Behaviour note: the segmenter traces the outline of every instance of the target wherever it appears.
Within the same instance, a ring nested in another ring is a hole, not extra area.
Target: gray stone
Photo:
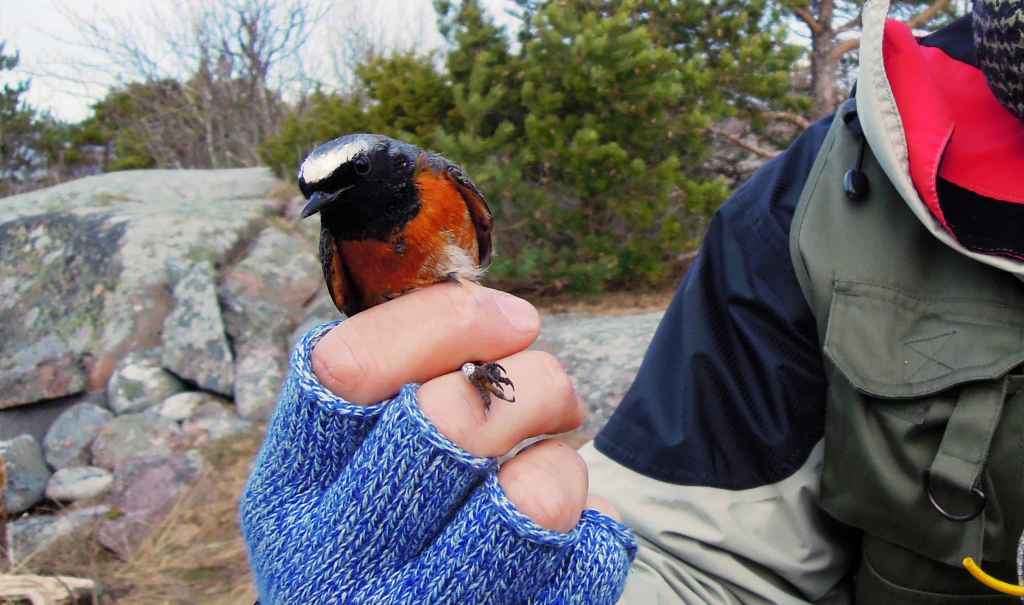
[[[297,234],[289,233],[272,226],[261,232],[244,258],[226,274],[222,292],[245,301],[262,301],[282,309],[290,310],[293,316],[316,294],[322,283],[322,271],[315,246]]]
[[[201,406],[210,402],[217,403],[222,402],[226,403],[225,400],[208,393],[196,391],[189,391],[176,394],[168,398],[155,409],[156,413],[172,420],[179,421],[184,421],[194,416]]]
[[[49,334],[19,350],[9,351],[7,355],[0,358],[0,409],[17,406],[26,402],[52,399],[79,393],[86,387],[87,379],[85,369],[79,357],[72,352],[61,338],[53,334]]]
[[[558,358],[574,381],[578,393],[583,399],[589,411],[583,426],[575,432],[574,438],[581,441],[590,440],[606,422],[635,378],[645,352],[662,316],[661,312],[633,315],[608,315],[596,316],[572,314],[557,314],[544,316],[540,336],[533,348],[550,352]]]
[[[46,487],[45,496],[51,500],[68,502],[95,498],[104,494],[109,490],[113,482],[113,475],[106,469],[88,466],[62,468],[52,475]]]
[[[185,390],[184,384],[170,373],[165,370],[150,355],[136,353],[126,357],[113,373],[107,388],[109,406],[117,414],[122,414],[138,412],[157,405],[172,395]]]
[[[264,344],[254,346],[250,345],[240,351],[236,371],[235,402],[238,413],[241,417],[248,419],[267,419],[273,413],[281,387],[287,371],[287,354],[282,348],[272,345]]]
[[[29,435],[23,435],[10,440],[0,442],[0,457],[4,462],[7,476],[5,506],[6,512],[10,514],[18,513],[28,509],[42,499],[50,473],[44,461],[41,446]]]
[[[181,441],[181,431],[176,422],[152,412],[120,415],[100,431],[93,443],[91,449],[93,464],[110,470],[134,458],[153,455],[169,455]]]
[[[174,308],[164,321],[162,355],[162,365],[177,375],[196,384],[201,388],[230,396],[232,392],[234,377],[233,355],[227,341],[218,301],[214,269],[210,263],[205,261],[196,264],[179,279],[174,288]]]
[[[105,395],[101,393],[90,393],[51,400],[0,410],[0,440],[7,440],[23,434],[31,434],[38,442],[42,443],[49,428],[60,414],[79,403],[86,402],[93,403],[97,405],[105,405]]]
[[[103,389],[115,365],[128,351],[159,345],[164,319],[172,307],[166,266],[172,259],[188,265],[205,260],[224,266],[268,223],[268,218],[280,211],[280,205],[269,198],[275,182],[268,169],[254,168],[237,170],[164,170],[116,172],[80,179],[50,188],[5,198],[0,207],[0,372],[6,405],[28,403],[73,392]],[[24,363],[28,351],[41,363]]]
[[[167,457],[154,456],[130,460],[114,469],[115,480],[113,489],[108,500],[119,514],[118,518],[106,521],[99,528],[97,536],[101,544],[110,549],[123,559],[128,559],[142,541],[166,516],[185,489],[199,477],[202,469],[201,458],[184,454],[177,454]]]
[[[46,460],[52,468],[57,469],[74,466],[81,466],[89,463],[89,448],[99,431],[113,420],[113,414],[108,410],[91,403],[84,402],[75,405],[61,414],[52,425],[46,435],[43,444]]]
[[[220,295],[227,330],[234,343],[237,357],[242,357],[244,349],[264,349],[269,346],[284,347],[304,308],[322,286],[323,279],[315,245],[298,234],[273,226],[264,230],[241,261],[225,273]],[[246,387],[246,382],[238,377],[236,364],[236,399],[238,395],[237,389]]]
[[[100,505],[66,512],[60,515],[46,515],[28,516],[10,523],[9,527],[12,561],[17,564],[35,552],[45,549],[57,541],[87,530],[111,512],[110,506]]]
[[[193,444],[198,445],[210,440],[215,440],[247,431],[252,428],[253,423],[238,417],[226,404],[211,401],[203,404],[196,412],[193,417],[183,423],[183,432],[194,439]]]

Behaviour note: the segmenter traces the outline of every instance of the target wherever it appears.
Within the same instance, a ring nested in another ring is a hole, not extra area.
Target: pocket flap
[[[854,282],[835,282],[824,348],[827,356],[855,388],[870,395],[885,398],[910,398],[933,394],[960,383],[999,377],[1024,361],[1024,308],[995,302],[958,299],[933,300],[911,296],[888,287]]]

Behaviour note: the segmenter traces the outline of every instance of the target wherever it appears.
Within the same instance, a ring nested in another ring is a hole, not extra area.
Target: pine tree
[[[29,173],[38,160],[37,153],[33,150],[35,138],[33,128],[36,116],[34,111],[23,98],[29,87],[29,81],[22,81],[14,84],[5,83],[0,91],[0,194],[12,188],[16,182],[24,180],[30,177]],[[4,54],[5,42],[0,40],[0,73],[13,70],[18,66],[19,54]]]

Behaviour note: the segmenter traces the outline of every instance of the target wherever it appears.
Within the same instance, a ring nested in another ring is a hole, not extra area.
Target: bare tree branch
[[[843,57],[847,53],[859,48],[860,44],[860,37],[843,40],[835,44],[828,57],[833,61],[837,61]]]
[[[809,120],[803,116],[792,112],[782,111],[765,111],[760,114],[765,118],[771,120],[776,120],[788,122],[802,129],[808,128],[811,124]]]
[[[912,30],[923,26],[930,22],[950,4],[949,0],[935,0],[925,10],[911,18],[905,22]]]
[[[801,19],[810,29],[814,34],[818,34],[824,31],[824,25],[815,18],[808,6],[801,7],[792,9],[795,15]]]
[[[715,126],[709,126],[708,130],[713,134],[745,150],[763,158],[770,159],[779,155],[780,151],[763,148],[755,144],[745,141],[740,137]]]

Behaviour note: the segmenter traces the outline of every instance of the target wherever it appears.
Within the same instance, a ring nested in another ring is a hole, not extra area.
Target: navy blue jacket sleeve
[[[801,191],[832,120],[828,118],[813,125],[783,154],[764,165],[713,217],[699,254],[663,318],[635,380],[613,417],[595,439],[597,449],[622,465],[647,476],[671,483],[742,490],[779,481],[797,470],[823,435],[825,379],[814,319],[796,279],[789,252],[790,225]]]

